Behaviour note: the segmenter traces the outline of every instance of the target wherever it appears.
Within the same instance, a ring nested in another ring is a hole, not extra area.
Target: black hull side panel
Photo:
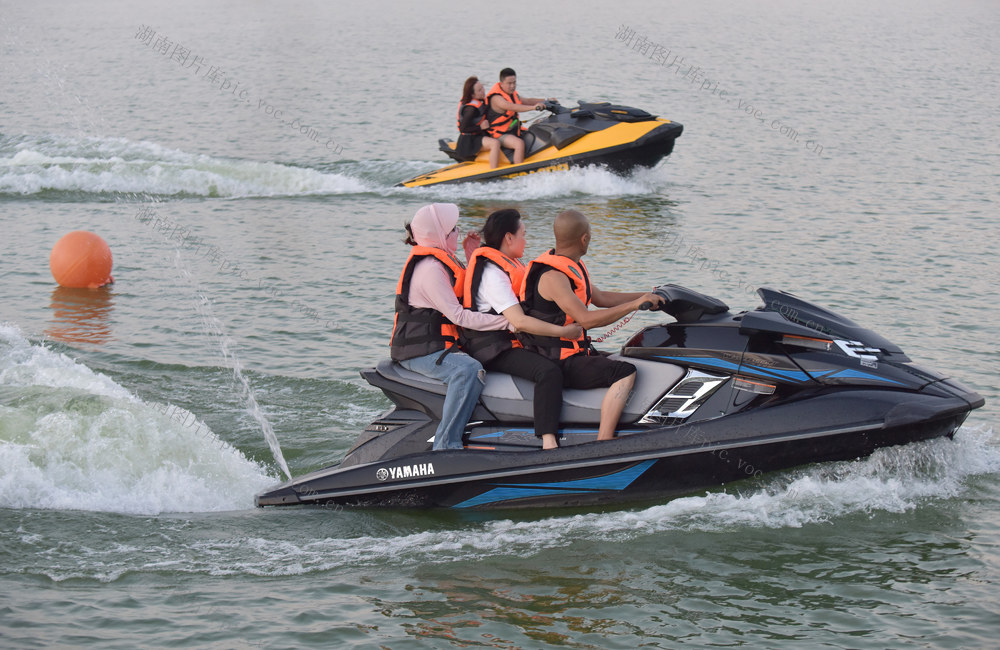
[[[391,484],[368,485],[369,489],[344,489],[330,491],[300,486],[293,497],[287,488],[258,497],[258,505],[302,503],[356,507],[481,509],[579,506],[663,500],[775,471],[818,462],[859,459],[881,448],[952,435],[968,415],[964,412],[934,420],[883,428],[878,426],[812,435],[746,439],[739,443],[726,445],[708,443],[655,453],[631,454],[604,457],[603,462],[571,462],[555,463],[546,468],[527,468],[530,472],[505,471],[494,477],[435,482],[430,480],[411,481],[394,489]],[[436,454],[424,454],[413,462],[439,462]],[[476,456],[484,462],[491,454],[465,451],[456,453]],[[594,443],[594,448],[614,443]],[[283,501],[278,493],[285,493],[289,498]]]
[[[590,156],[579,161],[571,160],[570,167],[593,166],[602,165],[619,174],[626,174],[638,167],[652,168],[664,158],[672,153],[676,139],[682,131],[679,124],[673,129],[664,128],[655,130],[640,140],[622,147],[602,152],[595,152]]]
[[[627,463],[617,463],[587,470],[566,470],[542,476],[533,476],[525,481],[482,481],[468,484],[457,490],[443,486],[435,492],[425,493],[418,489],[403,491],[389,499],[364,499],[359,502],[345,501],[344,505],[406,507],[410,504],[426,507],[472,508],[476,509],[585,506],[669,499],[775,471],[818,462],[853,460],[868,456],[877,449],[950,435],[959,427],[965,416],[941,422],[883,430],[855,432],[801,441],[779,442],[732,449],[703,449],[684,454]],[[613,482],[616,475],[627,481],[629,469],[638,477],[622,489],[594,489],[585,486]]]

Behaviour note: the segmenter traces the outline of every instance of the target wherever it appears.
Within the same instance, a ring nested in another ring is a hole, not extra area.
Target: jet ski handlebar
[[[704,316],[717,315],[728,311],[729,307],[722,301],[679,285],[671,284],[665,284],[655,288],[652,293],[663,298],[663,302],[655,307],[648,301],[642,303],[639,308],[645,310],[662,311],[672,316],[679,322],[685,323],[698,321]]]
[[[547,100],[542,102],[544,106],[544,110],[548,111],[554,114],[559,114],[569,112],[570,109],[563,106],[556,100]]]

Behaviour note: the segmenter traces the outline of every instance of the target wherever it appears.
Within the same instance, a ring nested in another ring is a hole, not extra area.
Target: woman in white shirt
[[[483,245],[475,250],[466,269],[463,303],[466,308],[493,314],[501,314],[520,332],[573,339],[581,336],[582,332],[577,324],[559,326],[525,315],[517,297],[526,266],[520,261],[526,244],[526,229],[517,210],[505,209],[490,214],[482,231]],[[542,439],[544,449],[557,448],[558,425],[562,404],[563,377],[560,367],[553,361],[523,348],[513,335],[506,331],[479,331],[464,329],[461,348],[483,364],[487,371],[503,372],[528,379],[535,383],[533,408],[535,434]]]

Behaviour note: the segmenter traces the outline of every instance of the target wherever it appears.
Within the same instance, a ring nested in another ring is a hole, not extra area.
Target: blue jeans
[[[463,449],[462,436],[485,384],[485,372],[480,362],[463,352],[452,352],[445,355],[441,364],[436,363],[443,351],[437,351],[426,356],[400,361],[400,365],[407,369],[420,374],[443,381],[448,386],[444,402],[441,421],[434,436],[433,450],[454,449]]]

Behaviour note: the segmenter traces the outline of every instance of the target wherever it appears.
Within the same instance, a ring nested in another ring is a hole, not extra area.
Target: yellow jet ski
[[[525,142],[525,162],[513,165],[513,150],[502,148],[505,158],[497,168],[490,170],[487,150],[481,150],[474,160],[465,160],[456,154],[454,141],[439,140],[440,150],[458,162],[401,182],[396,186],[419,187],[450,183],[475,182],[512,178],[534,173],[567,170],[574,167],[602,165],[617,173],[626,173],[637,167],[652,167],[672,152],[675,141],[684,130],[681,124],[660,118],[641,109],[607,103],[579,103],[579,107],[571,109],[551,101],[544,106],[551,114],[531,124],[523,135]]]

